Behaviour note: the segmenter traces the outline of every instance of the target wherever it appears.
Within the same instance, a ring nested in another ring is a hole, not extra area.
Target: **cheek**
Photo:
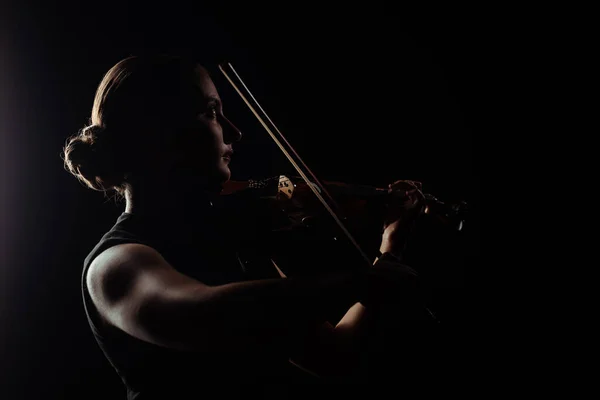
[[[217,124],[210,122],[201,121],[198,125],[197,129],[192,133],[194,142],[196,142],[198,146],[201,146],[214,149],[220,149],[223,143],[223,139],[221,130]]]
[[[199,167],[203,169],[213,169],[220,160],[220,152],[215,142],[203,140],[205,141],[195,141],[183,149],[182,148],[181,156],[183,163],[189,166]]]
[[[185,164],[206,165],[214,165],[220,158],[223,145],[223,141],[221,132],[218,126],[207,121],[197,120],[187,132],[183,134],[177,144],[177,150],[181,159]]]

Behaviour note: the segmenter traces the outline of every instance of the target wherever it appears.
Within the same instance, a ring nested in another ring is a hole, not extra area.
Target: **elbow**
[[[312,355],[300,355],[290,358],[290,363],[305,373],[314,377],[331,382],[349,382],[357,376],[359,363],[357,355],[350,353],[343,353],[332,351],[328,351],[319,354],[318,356]]]
[[[303,343],[303,346],[294,349],[290,362],[297,367],[306,372],[312,375],[328,381],[337,382],[344,382],[353,378],[357,373],[359,365],[360,353],[360,349],[356,346],[352,346],[344,336],[332,330],[329,334],[321,337],[318,341],[310,343]]]
[[[216,326],[210,321],[208,308],[200,301],[164,301],[164,298],[145,299],[135,310],[133,319],[140,337],[145,340],[160,346],[186,351],[202,350],[215,334],[210,331]]]

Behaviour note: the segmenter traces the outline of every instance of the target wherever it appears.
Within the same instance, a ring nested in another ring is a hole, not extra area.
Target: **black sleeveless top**
[[[297,382],[304,379],[289,362],[285,352],[280,349],[250,349],[242,353],[193,352],[179,351],[155,345],[138,339],[103,321],[90,297],[86,283],[86,274],[91,263],[101,252],[113,246],[126,243],[139,243],[154,248],[178,271],[209,285],[214,285],[259,278],[278,278],[279,274],[269,261],[268,256],[259,250],[264,231],[260,229],[261,213],[254,206],[249,211],[247,202],[240,203],[238,198],[219,195],[220,199],[207,198],[204,207],[200,206],[193,216],[172,212],[168,215],[151,217],[122,213],[112,227],[101,239],[85,259],[82,276],[83,302],[90,327],[100,348],[124,383],[129,400],[197,398],[211,394],[224,398],[240,398],[242,389],[246,398],[250,383],[262,398],[268,397],[264,390],[283,383]]]

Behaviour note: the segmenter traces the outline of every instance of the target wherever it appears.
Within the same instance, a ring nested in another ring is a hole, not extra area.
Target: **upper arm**
[[[122,244],[108,249],[95,258],[88,271],[86,282],[90,295],[100,314],[108,323],[142,340],[168,347],[179,347],[188,348],[191,344],[187,342],[192,331],[198,336],[198,311],[201,307],[203,297],[208,296],[209,288],[200,282],[178,272],[155,250],[147,246],[139,244]]]

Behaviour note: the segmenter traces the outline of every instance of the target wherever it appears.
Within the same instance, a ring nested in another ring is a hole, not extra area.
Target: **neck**
[[[192,214],[209,206],[212,199],[220,193],[221,187],[201,185],[179,185],[171,189],[169,185],[160,185],[151,187],[139,185],[132,185],[127,189],[125,194],[126,200],[126,207],[125,212],[138,215],[166,215],[166,213],[173,212]]]

